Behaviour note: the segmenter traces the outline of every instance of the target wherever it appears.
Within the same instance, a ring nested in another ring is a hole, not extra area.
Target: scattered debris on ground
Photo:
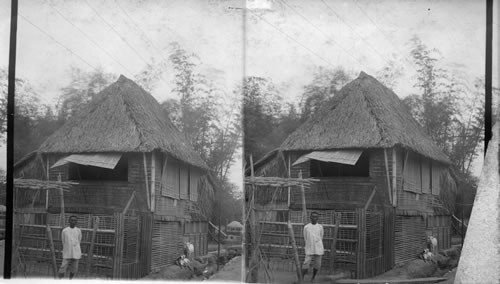
[[[460,255],[460,246],[454,246],[452,248],[438,252],[426,260],[420,259],[414,259],[392,269],[382,274],[372,278],[364,280],[364,283],[376,283],[379,281],[387,280],[386,283],[391,283],[398,280],[425,281],[428,283],[434,283],[438,282],[452,284]],[[337,277],[330,276],[333,281],[337,283],[347,283],[351,280],[340,279]]]
[[[220,254],[216,251],[209,252],[207,255],[196,257],[188,262],[186,265],[172,265],[150,274],[142,279],[147,280],[171,280],[194,281],[202,281],[211,278],[215,275],[219,275],[215,279],[231,281],[236,277],[236,281],[241,281],[241,245],[239,246],[228,246],[220,249]],[[239,262],[238,271],[239,275],[236,275],[235,263]],[[226,265],[231,265],[230,268],[226,268]],[[231,261],[236,258],[240,260]],[[220,270],[217,272],[217,267]]]
[[[216,282],[225,281],[223,282],[232,281],[241,283],[242,273],[242,258],[241,256],[237,256],[233,258],[222,268],[222,269],[217,272],[211,277],[210,277],[208,281],[218,281]]]

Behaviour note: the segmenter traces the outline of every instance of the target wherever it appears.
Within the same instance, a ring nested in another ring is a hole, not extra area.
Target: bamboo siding
[[[182,254],[183,245],[181,227],[179,222],[171,221],[162,221],[154,220],[152,228],[152,239],[151,262],[151,269],[155,271],[163,267],[173,264],[176,258]]]
[[[396,216],[395,221],[395,264],[399,264],[409,260],[415,259],[418,255],[426,246],[426,236],[425,232],[426,228],[425,219],[421,216]]]

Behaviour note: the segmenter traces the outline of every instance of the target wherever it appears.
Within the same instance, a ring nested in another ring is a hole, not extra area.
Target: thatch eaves
[[[388,148],[399,146],[412,150],[422,155],[437,161],[450,164],[448,157],[442,151],[429,137],[424,130],[412,116],[407,108],[395,93],[368,74],[361,72],[358,78],[345,85],[334,98],[318,111],[318,113],[301,125],[297,130],[287,137],[280,147],[281,151],[315,150],[326,150],[356,148],[362,149],[375,148]]]
[[[166,152],[179,159],[192,165],[206,169],[208,168],[206,164],[194,150],[184,135],[174,126],[161,106],[153,97],[134,82],[122,75],[117,81],[101,91],[91,103],[67,122],[44,142],[40,147],[38,151],[42,153],[92,153],[115,152],[151,152],[155,150]]]

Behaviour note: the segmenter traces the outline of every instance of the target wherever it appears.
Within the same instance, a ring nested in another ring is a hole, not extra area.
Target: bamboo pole
[[[133,191],[133,192],[126,205],[123,211],[122,210],[122,214],[124,214],[124,216],[127,212],[132,202],[135,197],[136,193],[136,191]]]
[[[56,280],[58,275],[57,272],[57,264],[56,259],[55,250],[52,233],[50,226],[50,225],[47,224],[46,227],[47,236],[49,241],[49,245],[51,254],[52,266],[53,271],[54,275],[54,277]]]
[[[384,154],[385,166],[387,181],[387,185],[388,193],[390,204],[393,204],[392,197],[392,192],[390,179],[390,175],[388,167],[388,164],[387,151],[384,147]]]
[[[93,253],[95,244],[95,240],[98,228],[99,218],[100,217],[95,217],[94,220],[93,229],[91,239],[90,247],[87,254],[88,256],[87,272],[87,276],[90,276],[92,263],[93,257]]]
[[[340,228],[341,213],[335,213],[335,226],[333,232],[333,238],[330,251],[330,260],[331,258],[330,265],[330,273],[333,274],[334,272],[334,267],[336,255],[336,246],[338,234],[339,226]]]
[[[120,213],[115,213],[115,217],[117,222],[117,225],[115,233],[115,237],[113,257],[113,270],[112,268],[113,279],[119,279],[121,276],[122,253],[123,235],[123,223],[124,225],[123,219],[124,215]]]
[[[372,201],[374,196],[376,192],[376,187],[375,185],[369,197],[369,198],[365,204],[364,209],[365,210],[367,210]]]
[[[144,170],[145,178],[145,182],[146,188],[145,186],[146,192],[146,196],[148,210],[149,209],[151,208],[150,203],[150,198],[148,182],[147,162],[146,157],[146,153],[143,153],[143,160]]]
[[[396,207],[397,205],[397,169],[396,150],[394,146],[392,149],[392,178],[393,178],[392,182],[393,202],[393,206]]]
[[[150,201],[151,207],[151,212],[154,212],[155,210],[155,198],[156,194],[155,189],[155,177],[156,179],[155,171],[156,167],[155,166],[156,159],[155,158],[155,154],[153,151],[151,154],[151,188],[151,203]]]
[[[49,158],[47,155],[46,160],[46,176],[47,180],[50,180],[50,173],[49,162]]]
[[[296,283],[301,284],[303,281],[303,277],[302,273],[300,260],[299,258],[298,251],[293,230],[292,226],[290,222],[288,222],[288,231],[292,246],[294,254],[294,260],[298,282]]]
[[[43,170],[46,174],[46,179],[48,182],[49,178],[49,173],[47,169],[45,169],[45,164],[44,166],[43,157],[42,159],[41,155],[37,154],[37,159],[39,160]],[[45,209],[48,210],[49,200],[49,191],[50,190],[46,189],[46,196],[45,205]],[[47,167],[48,165],[48,157],[47,159]]]
[[[292,187],[288,186],[288,191],[287,208],[289,209],[291,201],[291,188]],[[288,155],[288,178],[291,178],[291,164],[290,155]]]
[[[251,193],[251,199],[249,203],[249,207],[250,213],[249,215],[250,219],[250,225],[251,247],[251,256],[249,265],[250,273],[250,278],[248,282],[253,283],[258,283],[258,261],[257,256],[259,248],[257,247],[256,236],[256,221],[254,208],[255,198],[254,193],[255,195],[255,187],[253,184],[251,187],[252,192]],[[250,159],[251,175],[252,179],[254,176],[254,171],[253,158],[250,154]]]
[[[304,186],[305,185],[301,184],[301,188],[302,204],[302,216],[304,225],[308,224],[307,223],[307,211],[306,204],[305,191]],[[299,179],[302,179],[302,171],[299,171]]]
[[[60,192],[61,200],[60,198],[61,210],[61,214],[60,212],[61,217],[60,224],[61,222],[61,227],[63,227],[64,229],[65,223],[65,209],[64,196],[64,192],[62,188],[60,188]],[[61,180],[61,176],[59,173],[58,179],[59,183]]]

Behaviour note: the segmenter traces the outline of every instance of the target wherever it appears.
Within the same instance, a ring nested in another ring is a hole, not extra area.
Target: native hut
[[[450,161],[425,133],[423,129],[413,118],[397,95],[374,78],[362,72],[358,78],[349,83],[328,103],[319,110],[317,114],[302,125],[285,140],[279,148],[269,153],[254,165],[255,179],[247,178],[247,193],[252,185],[255,191],[255,218],[260,224],[260,245],[266,255],[282,257],[289,252],[286,222],[293,223],[299,251],[303,255],[302,225],[309,220],[303,212],[304,202],[308,213],[313,210],[320,213],[319,222],[325,226],[324,244],[326,248],[324,266],[332,265],[335,258],[335,267],[343,266],[355,273],[358,278],[369,277],[383,272],[402,262],[415,258],[426,245],[426,236],[431,235],[438,239],[439,250],[450,247],[450,212],[443,200],[449,200],[454,191],[454,183],[449,174]],[[277,186],[274,181],[258,182],[258,177],[269,177],[310,180],[314,181],[302,183],[303,193],[300,186]],[[338,233],[333,237],[336,218],[340,218]],[[334,242],[336,249],[330,249]]]
[[[205,163],[171,122],[159,103],[149,94],[131,80],[121,76],[118,80],[106,88],[84,109],[73,117],[42,144],[39,149],[17,163],[14,168],[16,180],[15,184],[16,242],[19,246],[19,261],[29,258],[40,263],[42,251],[48,256],[46,226],[50,225],[56,259],[50,262],[60,262],[60,226],[66,226],[69,215],[78,215],[78,225],[84,232],[82,267],[88,266],[87,272],[92,275],[116,278],[139,278],[164,266],[171,265],[182,252],[184,241],[188,240],[195,246],[195,255],[207,254],[208,219],[212,215],[211,201],[214,195],[214,183]],[[39,233],[39,243],[26,242],[27,236]],[[56,184],[47,187],[47,182]]]

